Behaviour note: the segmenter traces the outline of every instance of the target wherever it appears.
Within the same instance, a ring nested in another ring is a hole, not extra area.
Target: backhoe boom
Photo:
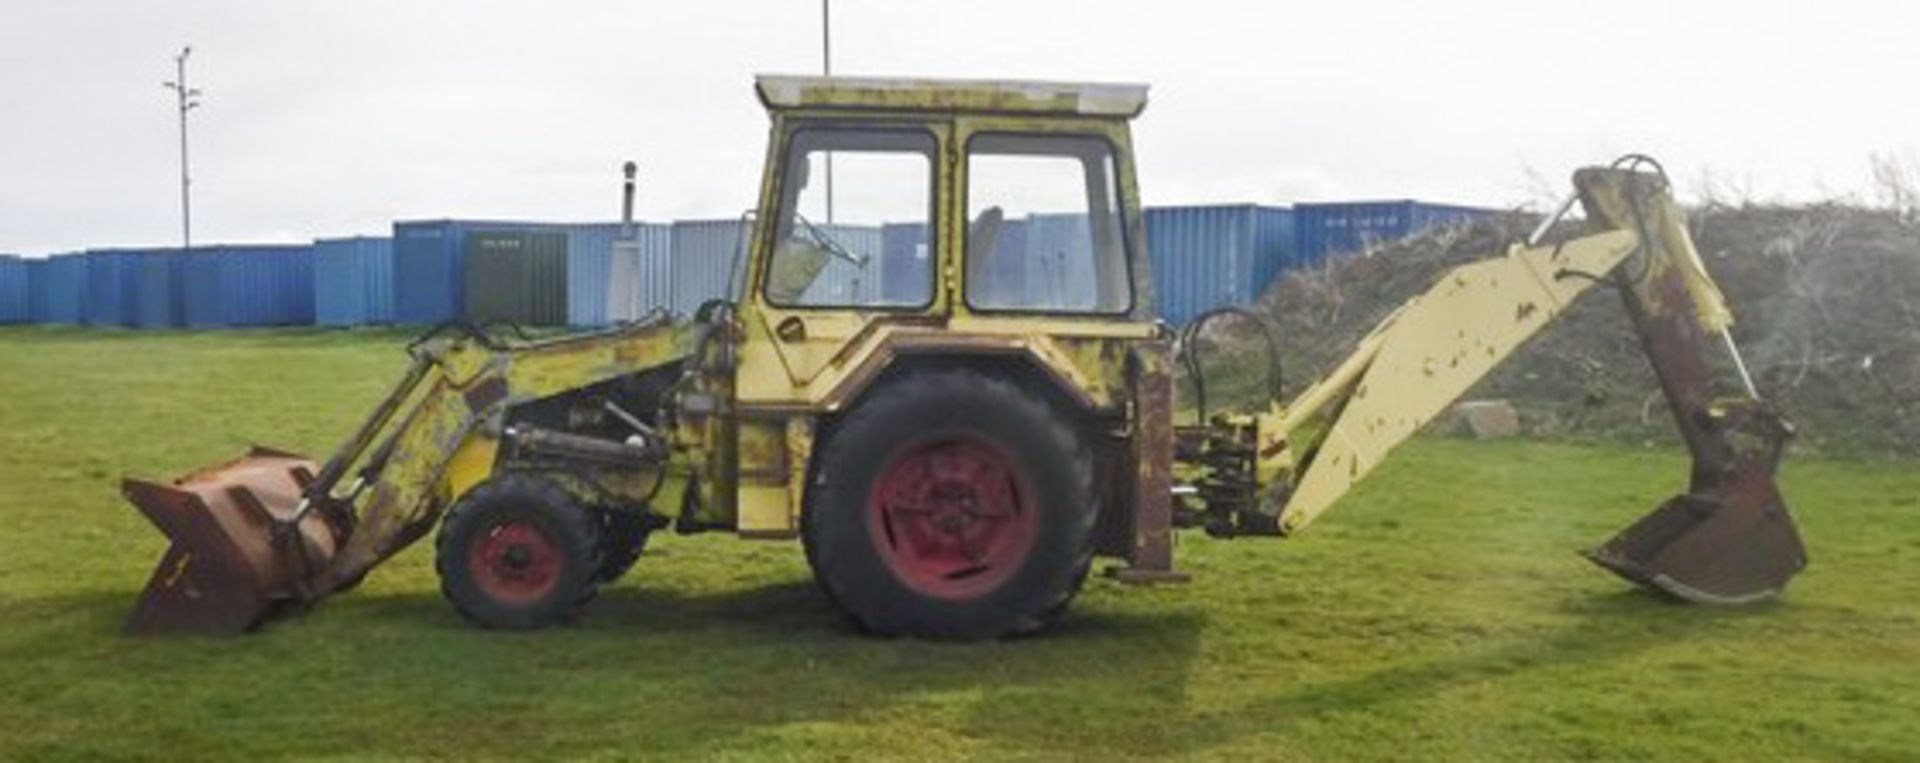
[[[1597,283],[1619,292],[1694,462],[1688,490],[1587,556],[1637,583],[1698,602],[1735,603],[1772,596],[1805,565],[1805,553],[1773,478],[1791,428],[1778,411],[1757,397],[1726,331],[1733,320],[1722,296],[1700,262],[1663,174],[1620,165],[1653,163],[1634,156],[1613,167],[1582,169],[1574,179],[1592,233],[1551,246],[1512,247],[1505,255],[1460,266],[1380,322],[1330,374],[1287,403],[1249,417],[1226,417],[1212,425],[1251,433],[1258,498],[1249,505],[1210,506],[1209,529],[1232,534],[1289,534],[1306,527],[1405,442]],[[1707,333],[1719,333],[1748,394],[1731,400],[1714,396]]]

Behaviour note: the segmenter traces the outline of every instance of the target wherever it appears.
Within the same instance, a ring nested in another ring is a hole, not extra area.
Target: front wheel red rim
[[[470,545],[467,559],[469,571],[480,591],[493,600],[510,605],[522,605],[539,600],[551,593],[558,585],[562,567],[562,552],[556,543],[538,526],[525,522],[505,522],[491,527]]]
[[[954,435],[926,439],[899,449],[880,469],[868,500],[871,535],[882,559],[902,583],[921,594],[950,601],[974,598],[998,589],[1018,572],[1033,549],[1040,525],[1030,481],[1021,464],[1002,446],[976,435]]]

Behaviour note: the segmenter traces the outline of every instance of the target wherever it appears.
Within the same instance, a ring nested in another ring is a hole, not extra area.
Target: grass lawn
[[[241,639],[130,639],[115,632],[164,542],[116,493],[122,473],[167,477],[261,441],[323,456],[402,368],[398,335],[331,333],[162,334],[9,328],[0,340],[0,759],[133,758],[878,758],[1567,759],[1913,759],[1920,756],[1920,469],[1912,462],[1791,461],[1783,482],[1814,559],[1783,602],[1744,610],[1690,609],[1637,593],[1573,555],[1650,509],[1684,481],[1682,454],[1661,449],[1419,440],[1299,539],[1220,542],[1185,534],[1180,556],[1194,583],[1144,590],[1091,580],[1063,628],[1016,643],[950,645],[868,639],[849,632],[812,586],[797,544],[662,535],[630,576],[605,590],[579,626],[522,635],[471,629],[440,598],[424,542],[314,612]]]

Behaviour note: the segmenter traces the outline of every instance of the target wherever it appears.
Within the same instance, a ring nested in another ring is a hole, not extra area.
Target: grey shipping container
[[[623,226],[619,223],[588,223],[568,227],[567,298],[568,324],[579,327],[596,327],[637,318],[656,308],[670,309],[672,229],[670,225],[636,222],[634,226],[632,261],[615,267],[615,248]],[[614,282],[616,269],[633,283],[616,286]]]
[[[14,255],[0,255],[0,324],[29,322],[32,318],[32,300],[34,275],[37,269],[26,260]]]
[[[464,286],[466,293],[465,319],[476,324],[503,321],[530,326],[559,326],[567,323],[567,237],[564,232],[504,231],[475,231],[466,236]]]
[[[1283,271],[1304,261],[1295,248],[1295,214],[1290,209],[1246,204],[1148,208],[1145,213],[1149,254],[1159,317],[1173,325],[1182,325],[1202,313],[1221,306],[1253,303]]]
[[[375,325],[393,323],[394,317],[392,240],[383,237],[354,237],[317,240],[314,244],[313,278],[315,323],[324,326]]]
[[[672,227],[672,273],[673,289],[670,301],[672,312],[682,315],[690,315],[706,301],[727,296],[736,252],[743,252],[751,224],[743,220],[705,220],[701,221],[675,221]]]

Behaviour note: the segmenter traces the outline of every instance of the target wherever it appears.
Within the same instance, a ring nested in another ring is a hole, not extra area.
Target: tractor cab
[[[749,339],[743,353],[739,394],[742,404],[821,404],[843,380],[832,368],[847,368],[865,346],[879,347],[883,327],[942,327],[950,339],[1085,334],[1147,336],[1154,316],[1128,123],[1145,105],[1145,86],[760,76],[757,94],[772,116],[770,150],[746,262],[735,265],[732,298]]]

